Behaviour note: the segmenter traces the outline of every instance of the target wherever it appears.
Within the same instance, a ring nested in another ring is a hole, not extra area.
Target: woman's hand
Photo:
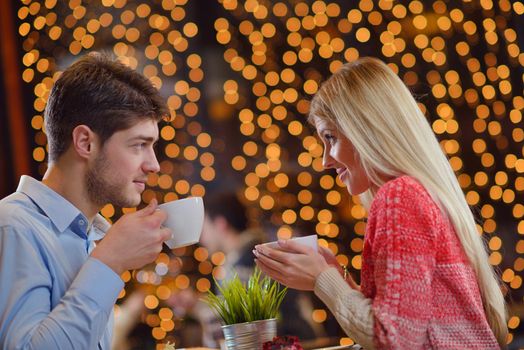
[[[318,249],[319,249],[319,253],[323,256],[328,265],[329,265],[338,269],[341,270],[340,264],[339,263],[334,255],[331,250],[322,246],[319,246]]]
[[[319,253],[323,256],[325,260],[328,264],[329,265],[336,268],[343,277],[345,273],[340,264],[335,257],[330,249],[320,246],[319,247]],[[350,274],[347,274],[347,276],[345,276],[346,281],[351,288],[356,290],[360,290],[360,286],[358,286]]]
[[[329,265],[321,254],[316,252],[311,248],[301,244],[288,240],[280,240],[278,248],[272,248],[266,245],[257,245],[253,251],[256,257],[255,262],[260,269],[266,274],[275,280],[288,287],[299,290],[314,290],[317,277],[320,273],[329,268]]]

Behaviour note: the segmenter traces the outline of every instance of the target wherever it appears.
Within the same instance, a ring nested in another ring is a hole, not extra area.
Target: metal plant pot
[[[269,319],[265,320],[262,320],[250,322],[221,326],[224,334],[226,347],[229,350],[257,350],[262,349],[263,343],[272,340],[276,336],[277,330],[277,319]]]

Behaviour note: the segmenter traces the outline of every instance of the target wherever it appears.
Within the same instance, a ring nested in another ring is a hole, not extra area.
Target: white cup
[[[318,251],[318,242],[317,235],[309,235],[307,236],[301,236],[290,238],[290,240],[300,244],[305,245],[314,249],[314,251]],[[275,241],[263,244],[269,246],[269,247],[278,249],[279,247],[278,242],[276,241]]]
[[[163,226],[170,228],[172,232],[172,238],[166,241],[165,244],[172,249],[191,245],[199,242],[200,236],[202,231],[204,216],[204,207],[202,197],[191,197],[186,199],[177,200],[162,204],[158,206],[159,209],[166,212],[167,218],[163,224]]]

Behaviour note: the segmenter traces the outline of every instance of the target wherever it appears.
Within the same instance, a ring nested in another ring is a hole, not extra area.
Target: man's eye
[[[137,143],[139,144],[135,144],[133,147],[140,150],[141,149],[142,149],[146,147],[146,143]]]

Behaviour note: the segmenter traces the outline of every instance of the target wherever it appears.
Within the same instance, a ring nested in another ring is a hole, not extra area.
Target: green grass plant
[[[256,268],[246,284],[241,281],[236,273],[232,279],[224,281],[220,284],[215,280],[218,290],[217,294],[209,291],[206,301],[212,309],[222,320],[225,325],[269,319],[277,317],[280,305],[287,291],[287,288],[281,288],[280,284],[266,276],[262,278],[260,269]]]

